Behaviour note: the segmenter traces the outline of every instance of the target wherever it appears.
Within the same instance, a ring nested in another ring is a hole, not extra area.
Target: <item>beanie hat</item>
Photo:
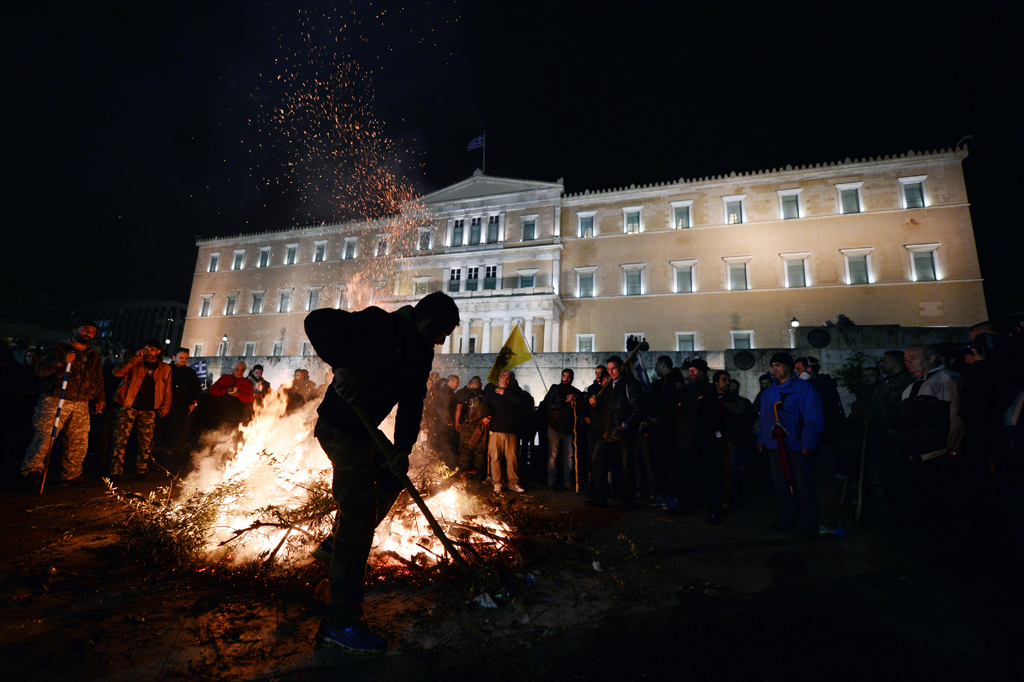
[[[694,358],[688,362],[688,366],[697,368],[707,375],[709,372],[709,367],[706,361],[700,358]]]
[[[790,354],[783,352],[778,352],[773,355],[770,360],[770,364],[779,363],[787,366],[792,369],[795,367],[795,363],[794,359]]]
[[[76,329],[83,326],[90,326],[98,329],[99,325],[94,321],[90,319],[86,318],[79,318],[74,320],[70,328],[72,329]]]

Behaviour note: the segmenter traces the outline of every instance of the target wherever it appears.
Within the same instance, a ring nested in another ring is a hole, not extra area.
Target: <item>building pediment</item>
[[[505,196],[526,193],[552,193],[554,197],[559,197],[564,189],[561,180],[554,183],[487,176],[478,171],[470,178],[424,196],[421,200],[428,205],[434,205],[499,196]]]

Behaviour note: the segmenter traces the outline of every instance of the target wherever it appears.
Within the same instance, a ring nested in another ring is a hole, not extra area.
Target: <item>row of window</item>
[[[240,292],[231,292],[227,294],[223,311],[223,315],[228,316],[239,314],[260,314],[265,312],[266,291],[254,291],[251,295],[251,305],[246,313],[239,306]],[[284,289],[279,291],[276,309],[277,313],[287,313],[292,312],[292,289]],[[312,288],[307,291],[305,303],[305,311],[317,310],[320,306],[321,288]],[[213,295],[203,295],[201,300],[199,317],[209,317],[212,313]]]
[[[220,341],[217,346],[215,357],[225,357],[233,354],[231,345],[229,341]],[[244,342],[241,357],[255,357],[257,354],[258,342]],[[283,342],[277,341],[272,344],[270,356],[279,357],[283,355]],[[313,356],[313,351],[311,344],[307,341],[303,341],[301,345],[300,352],[300,356]],[[193,348],[192,357],[204,357],[205,344],[201,343],[195,343]]]
[[[939,280],[937,253],[939,244],[906,245],[910,257],[911,279],[916,282]],[[844,257],[846,269],[846,285],[870,284],[874,282],[871,258],[873,249],[869,248],[840,249]],[[779,254],[785,264],[785,287],[790,288],[799,288],[811,286],[808,263],[810,256],[809,252]],[[726,285],[728,290],[747,290],[751,288],[750,266],[751,256],[723,257],[726,269]],[[696,291],[695,274],[697,259],[669,261],[673,268],[673,293],[691,293]],[[644,295],[643,273],[647,263],[619,264],[622,271],[622,295]],[[589,298],[599,295],[595,285],[598,266],[575,267],[577,298]]]
[[[246,259],[247,253],[245,249],[234,250],[230,270],[241,270],[251,265],[260,268],[269,267],[272,263],[272,246],[260,247],[255,264],[247,264]],[[358,237],[347,237],[344,241],[341,254],[341,260],[351,260],[358,257]],[[328,254],[328,241],[315,241],[311,262],[316,263],[326,262]],[[293,265],[297,263],[299,244],[285,244],[281,265]],[[378,237],[374,251],[374,257],[388,256],[388,242],[386,237]],[[222,252],[211,253],[206,272],[218,272],[220,267]],[[429,249],[429,231],[423,230],[420,235],[420,249]],[[426,245],[423,244],[423,236],[426,236]]]
[[[835,184],[837,209],[840,214],[860,213],[866,211],[862,194],[863,182]],[[925,181],[927,176],[898,178],[901,195],[902,207],[906,209],[925,208]],[[783,220],[798,219],[806,216],[801,197],[802,188],[777,190],[779,219]],[[725,224],[740,224],[748,222],[745,194],[722,196]],[[693,226],[693,200],[670,202],[672,210],[672,229],[687,229]],[[623,215],[623,234],[633,234],[644,232],[643,206],[630,206],[621,208]],[[581,211],[577,214],[577,237],[582,238],[592,238],[596,235],[595,225],[596,211]]]
[[[700,350],[697,340],[698,332],[675,332],[675,350],[682,352],[692,352]],[[735,330],[730,332],[730,348],[735,349],[754,349],[754,330]],[[596,334],[576,334],[576,350],[578,352],[598,352],[596,344]],[[623,343],[621,350],[628,351],[627,345],[629,337],[634,337],[640,341],[646,340],[644,332],[624,332],[623,337]]]

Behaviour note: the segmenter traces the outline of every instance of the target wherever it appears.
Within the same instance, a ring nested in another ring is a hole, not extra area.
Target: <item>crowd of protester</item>
[[[495,491],[524,491],[523,480],[545,484],[549,491],[571,490],[583,494],[585,505],[631,509],[655,506],[674,516],[702,515],[707,526],[719,525],[751,496],[768,492],[778,499],[778,516],[764,529],[819,537],[844,535],[855,514],[868,527],[905,530],[933,549],[988,541],[1010,544],[1024,558],[1024,462],[1020,419],[1024,397],[1024,333],[1020,316],[974,326],[965,344],[917,345],[885,352],[876,365],[863,367],[848,414],[838,384],[817,359],[778,352],[770,358],[770,372],[758,377],[759,391],[752,402],[740,394],[740,383],[724,370],[712,371],[704,359],[694,358],[675,368],[671,356],[658,356],[649,388],[629,371],[622,357],[612,356],[594,369],[594,381],[583,391],[574,387],[574,371],[567,368],[534,409],[532,396],[519,387],[513,371],[502,372],[498,384],[484,385],[476,375],[460,390],[460,377],[431,375],[423,413],[428,445],[459,475],[480,480]]]
[[[842,535],[851,520],[840,504],[857,498],[865,525],[912,530],[936,547],[963,540],[1002,533],[1024,557],[1024,463],[1020,417],[1024,403],[1024,332],[1021,315],[973,326],[965,344],[917,345],[885,352],[876,365],[864,367],[848,415],[837,384],[816,359],[776,352],[752,402],[740,394],[740,384],[725,370],[713,371],[698,357],[676,368],[670,355],[656,358],[653,381],[640,381],[617,354],[595,368],[593,381],[584,391],[574,387],[574,371],[567,368],[537,404],[511,371],[503,371],[494,385],[474,375],[463,387],[459,376],[429,375],[422,423],[427,445],[450,470],[500,491],[525,492],[524,481],[543,481],[549,491],[573,490],[594,507],[660,507],[673,516],[702,515],[707,526],[720,525],[751,496],[768,491],[778,499],[778,516],[766,529],[815,536]],[[90,346],[97,326],[89,320],[76,320],[70,338],[47,349],[29,348],[18,363],[10,349],[0,349],[0,414],[4,422],[3,459],[9,470],[19,469],[28,490],[37,490],[50,450],[51,431],[62,390],[64,399],[54,456],[61,456],[61,486],[89,485],[83,470],[90,456],[99,475],[117,480],[131,462],[136,479],[144,479],[154,466],[184,468],[202,430],[247,422],[274,390],[257,364],[249,373],[243,360],[206,390],[189,363],[188,350],[179,347],[165,363],[162,345],[154,340],[104,359]],[[288,413],[323,394],[301,368],[283,390]]]
[[[45,349],[27,348],[18,363],[11,348],[0,348],[0,427],[7,436],[2,440],[3,469],[11,475],[19,474],[26,492],[39,492],[49,461],[60,462],[60,474],[50,479],[51,485],[82,487],[97,483],[101,477],[119,482],[129,466],[136,480],[145,480],[156,466],[173,475],[185,471],[202,432],[225,427],[233,429],[251,419],[274,389],[263,376],[263,367],[257,363],[247,377],[247,364],[241,360],[207,389],[189,362],[189,350],[178,347],[165,362],[163,346],[155,339],[146,340],[139,349],[125,348],[104,359],[90,345],[97,332],[97,324],[84,318],[73,322],[70,338]],[[292,381],[278,388],[285,403],[285,415],[318,398],[327,386],[318,387],[305,369],[297,369]]]

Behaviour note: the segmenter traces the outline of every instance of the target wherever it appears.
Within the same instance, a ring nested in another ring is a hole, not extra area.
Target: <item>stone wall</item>
[[[741,384],[741,394],[752,400],[759,391],[758,376],[770,371],[770,357],[781,350],[795,356],[811,356],[820,359],[823,373],[833,373],[860,351],[879,360],[886,350],[903,349],[915,343],[938,343],[967,339],[967,328],[907,328],[896,325],[829,327],[830,343],[824,348],[813,348],[806,340],[813,328],[796,329],[796,348],[760,348],[747,351],[729,350],[686,352],[653,350],[640,354],[643,364],[653,379],[655,362],[660,355],[667,355],[672,358],[674,366],[681,366],[688,357],[701,357],[707,361],[711,370],[725,369]],[[534,360],[514,368],[519,384],[539,401],[551,384],[559,383],[562,369],[571,368],[575,374],[574,385],[582,390],[593,381],[595,366],[604,363],[612,353],[537,353]],[[249,368],[258,363],[264,365],[264,376],[274,388],[291,379],[295,369],[304,368],[309,371],[311,379],[319,385],[329,381],[330,369],[316,356],[258,357],[248,358],[226,357],[206,358],[211,383],[223,374],[229,373],[233,364],[240,359],[245,360]],[[435,353],[433,369],[444,376],[455,374],[460,375],[460,384],[465,385],[474,374],[480,376],[484,382],[498,354],[447,354]],[[742,370],[735,366],[735,356],[743,351],[752,354],[756,361],[750,369]],[[840,387],[840,394],[848,410],[854,397]]]

